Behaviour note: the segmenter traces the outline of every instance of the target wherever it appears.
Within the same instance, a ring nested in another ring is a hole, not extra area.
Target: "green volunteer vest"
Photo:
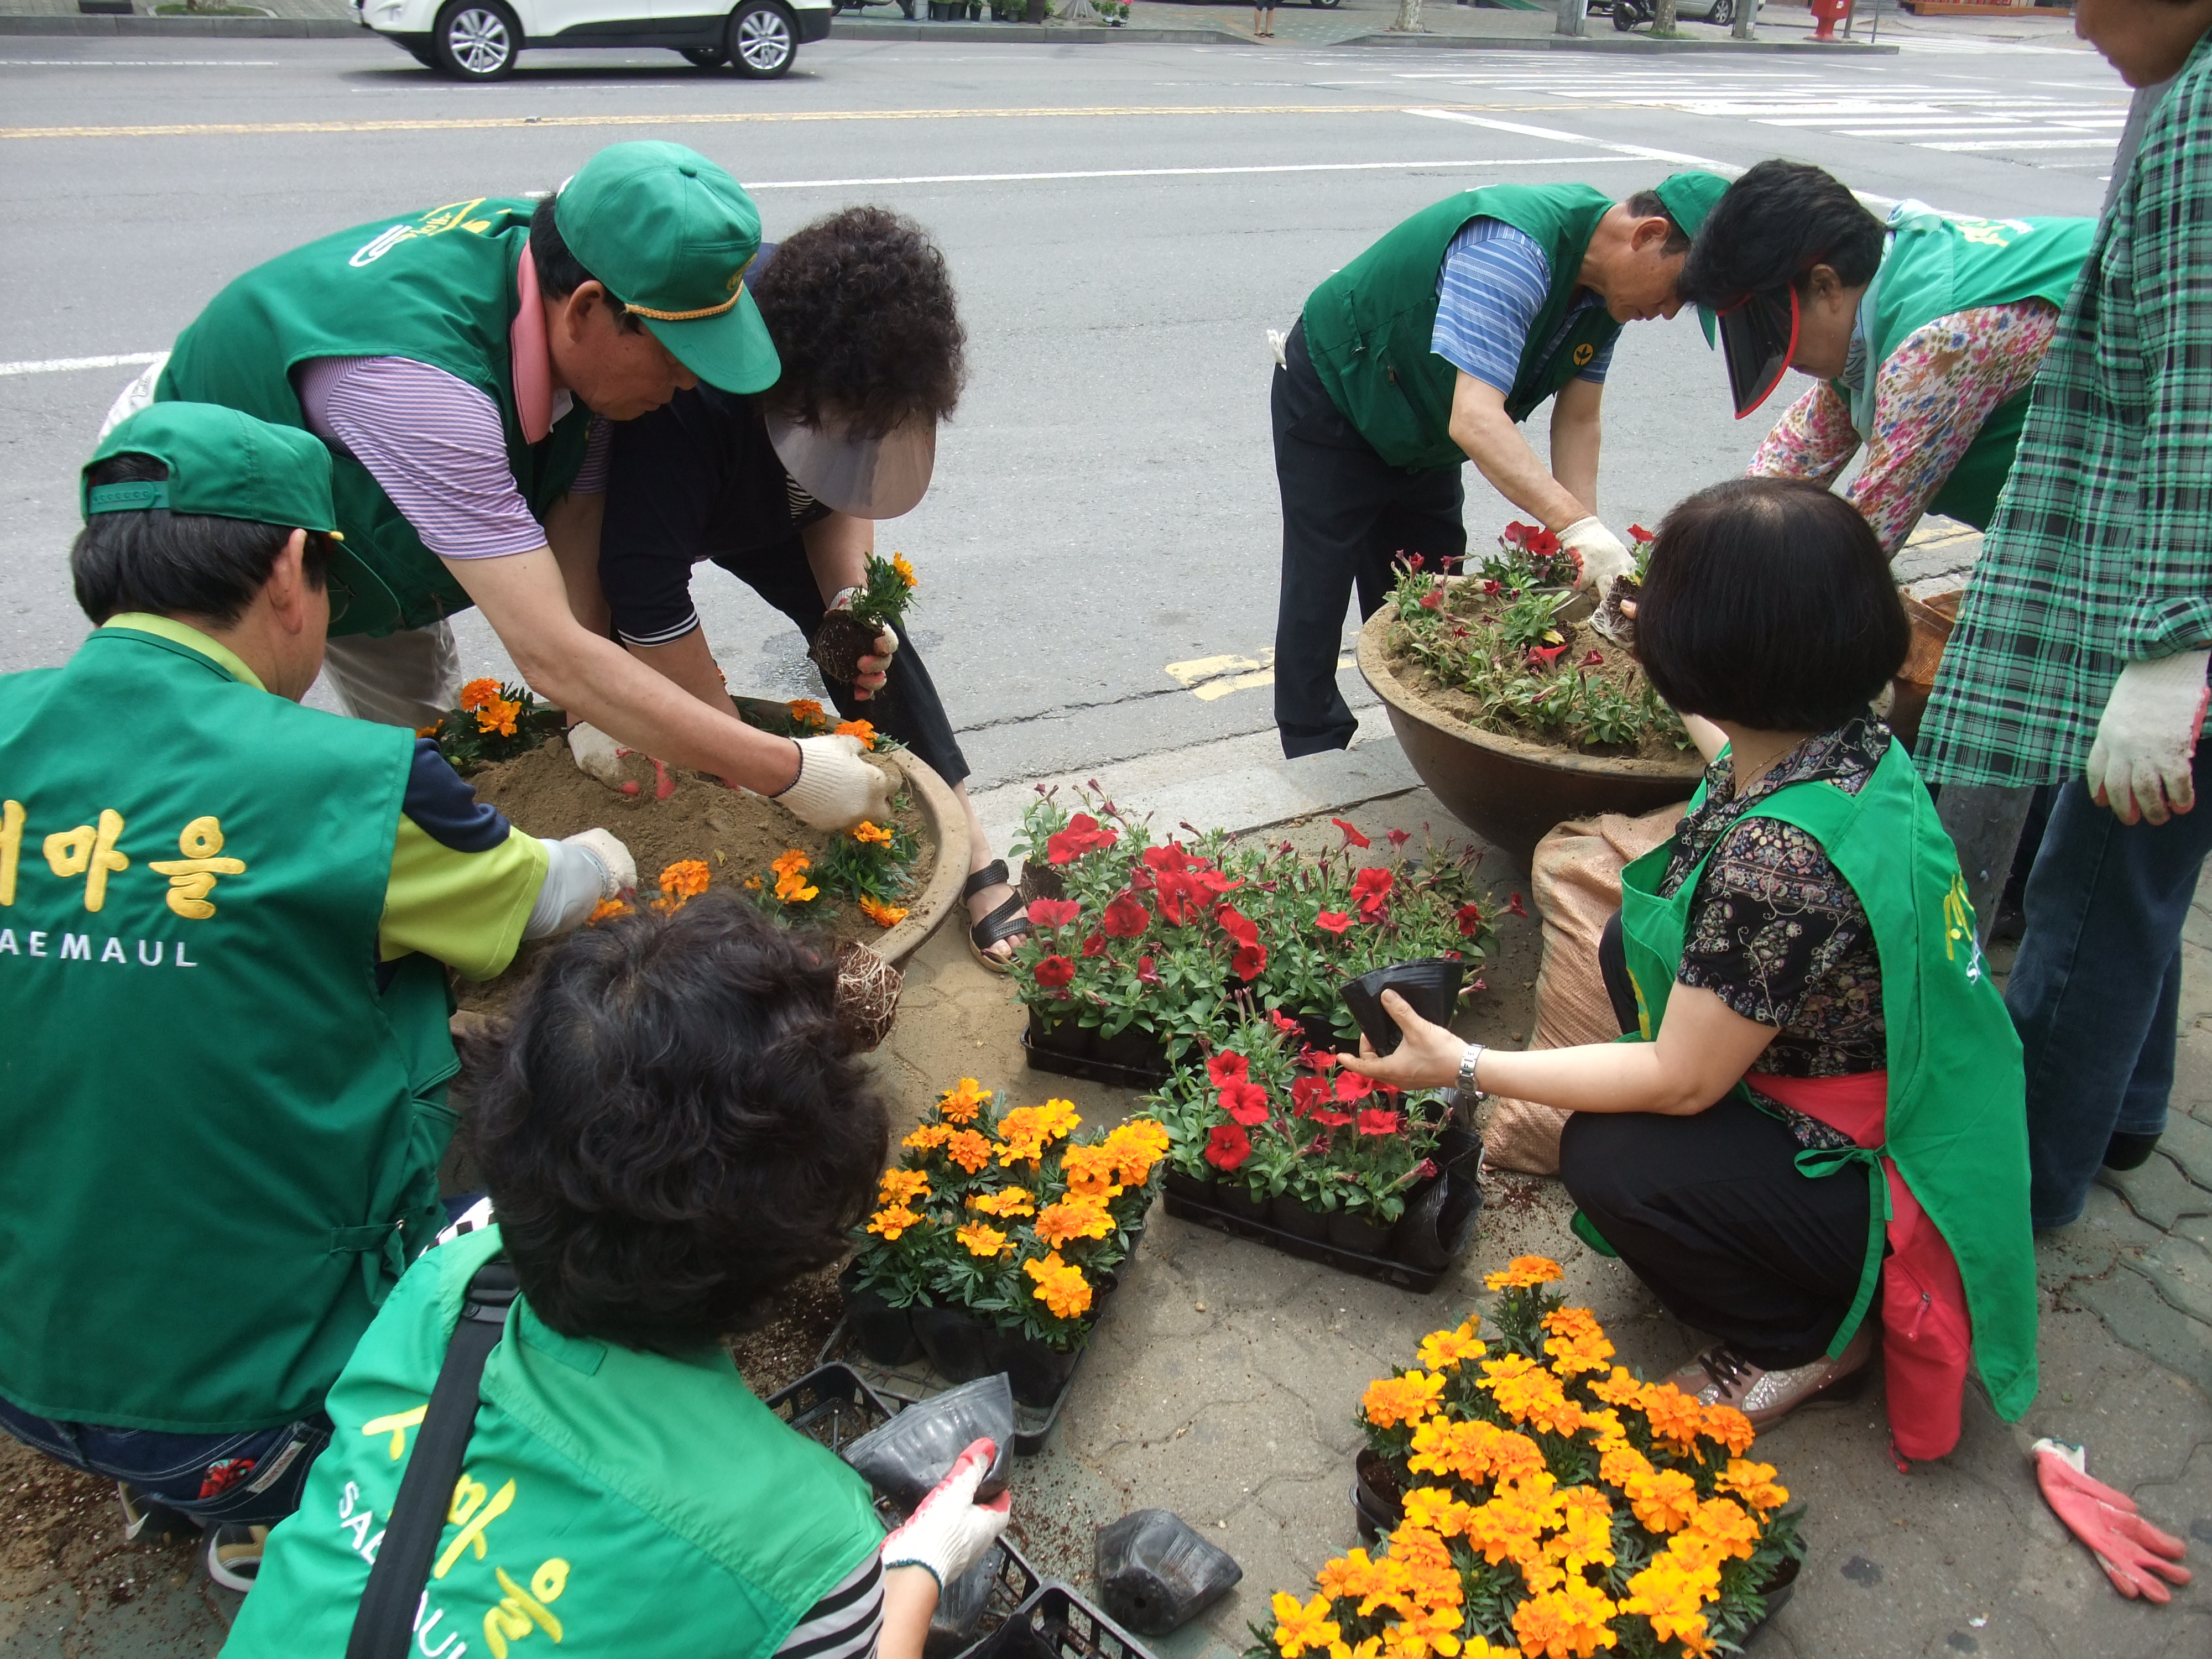
[[[425,1659],[511,1659],[617,1654],[631,1659],[767,1659],[817,1599],[862,1563],[884,1537],[864,1482],[826,1449],[788,1428],[750,1395],[721,1347],[679,1359],[559,1335],[518,1298],[485,1369],[471,1441],[416,1623],[416,1645]],[[329,1396],[335,1435],[311,1472],[299,1510],[274,1530],[255,1586],[223,1650],[227,1659],[340,1659],[471,1277],[501,1246],[496,1226],[440,1246],[416,1265],[388,1302]]]
[[[442,968],[423,957],[402,957],[379,994],[378,932],[413,745],[409,732],[309,710],[244,683],[198,651],[152,635],[113,627],[94,633],[65,666],[0,678],[0,1391],[21,1408],[49,1418],[192,1433],[271,1427],[313,1413],[410,1256],[443,1224],[434,1177],[453,1121],[443,1097],[454,1065]]]
[[[232,281],[179,337],[155,392],[156,399],[204,401],[230,406],[281,426],[306,427],[290,373],[304,360],[333,356],[397,356],[436,367],[487,394],[499,408],[510,467],[520,493],[540,520],[581,468],[590,416],[580,403],[536,446],[525,441],[513,390],[509,330],[520,306],[517,272],[535,203],[481,198],[335,234],[280,256]],[[334,452],[334,501],[344,547],[333,563],[334,593],[346,599],[331,634],[380,635],[428,625],[473,603],[367,471],[349,455]]]
[[[1859,1292],[1829,1352],[1839,1355],[1870,1305],[1881,1269],[1889,1200],[1880,1160],[1886,1154],[1952,1249],[1967,1295],[1976,1364],[2001,1417],[2017,1420],[2037,1392],[2037,1315],[2021,1043],[1979,950],[1954,850],[1905,750],[1894,741],[1873,777],[1856,796],[1820,781],[1779,788],[1746,814],[1790,822],[1814,836],[1858,896],[1871,920],[1882,972],[1888,1082],[1886,1145],[1875,1150],[1801,1152],[1798,1168],[1814,1176],[1856,1164],[1866,1168],[1874,1206],[1869,1249]],[[1670,841],[1623,871],[1623,938],[1644,1039],[1656,1036],[1678,967],[1703,861],[1669,899],[1657,894],[1673,848]]]
[[[1948,219],[1923,208],[1900,208],[1893,216],[1889,249],[1861,302],[1868,347],[1868,370],[1859,392],[1838,385],[1863,440],[1872,434],[1876,371],[1915,331],[1943,316],[1975,307],[2009,303],[2033,297],[2063,306],[2087,256],[2095,221],[2083,217],[1997,221]],[[1929,508],[1984,530],[1988,526],[2014,458],[2032,395],[2025,389],[1992,410]]]
[[[1409,470],[1458,467],[1468,459],[1448,432],[1458,370],[1431,350],[1440,270],[1449,243],[1471,220],[1486,216],[1515,227],[1545,249],[1553,273],[1550,294],[1530,330],[1504,408],[1518,422],[1584,368],[1621,329],[1601,306],[1590,307],[1564,338],[1553,342],[1577,289],[1577,276],[1599,222],[1613,204],[1603,193],[1582,185],[1491,186],[1457,194],[1405,221],[1313,291],[1303,310],[1305,344],[1318,375],[1339,409],[1388,464]]]

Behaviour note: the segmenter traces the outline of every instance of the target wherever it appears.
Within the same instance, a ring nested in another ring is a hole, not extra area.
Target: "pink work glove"
[[[900,1527],[885,1538],[880,1552],[884,1570],[908,1565],[923,1567],[937,1579],[940,1591],[981,1560],[1009,1522],[1011,1492],[1004,1492],[989,1504],[977,1504],[974,1498],[996,1454],[995,1443],[985,1437],[970,1443],[945,1476]]]
[[[2155,1528],[2139,1515],[2133,1499],[2086,1475],[2084,1449],[2044,1437],[2031,1448],[2043,1497],[2071,1533],[2088,1548],[2117,1590],[2131,1600],[2140,1595],[2162,1604],[2171,1600],[2171,1592],[2157,1575],[2183,1585],[2191,1581],[2191,1572],[2178,1564],[2185,1549],[2185,1542]]]

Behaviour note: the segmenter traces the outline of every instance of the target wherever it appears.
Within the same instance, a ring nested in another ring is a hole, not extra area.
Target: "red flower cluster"
[[[1118,840],[1118,830],[1101,826],[1093,816],[1079,812],[1071,818],[1066,827],[1048,837],[1047,860],[1054,865],[1066,864],[1093,851],[1112,847]]]
[[[1370,922],[1380,922],[1387,913],[1389,897],[1394,884],[1394,875],[1389,869],[1378,867],[1362,868],[1354,877],[1352,895],[1362,920]]]
[[[1180,843],[1170,842],[1163,847],[1146,849],[1142,855],[1164,921],[1178,927],[1194,923],[1214,900],[1243,884],[1229,878],[1202,859],[1193,858]]]
[[[1482,914],[1478,905],[1470,902],[1455,912],[1454,919],[1462,936],[1472,938],[1478,933],[1483,920]]]
[[[1218,1091],[1221,1106],[1237,1123],[1249,1127],[1265,1123],[1271,1115],[1267,1093],[1262,1086],[1246,1081],[1238,1081],[1222,1085]]]
[[[1071,983],[1074,975],[1074,964],[1068,957],[1055,954],[1043,957],[1038,962],[1034,971],[1036,982],[1048,989],[1063,990]]]
[[[1231,963],[1231,974],[1249,982],[1264,970],[1267,959],[1267,949],[1259,942],[1257,925],[1225,902],[1214,912],[1216,923],[1238,945]]]
[[[1134,939],[1142,934],[1150,925],[1151,915],[1140,901],[1126,890],[1115,897],[1104,908],[1100,924],[1103,933],[1109,937],[1117,939]]]
[[[1334,1095],[1328,1079],[1319,1076],[1298,1078],[1292,1085],[1292,1108],[1297,1114],[1331,1128],[1342,1127],[1353,1121],[1351,1115],[1335,1109]]]
[[[1316,918],[1316,928],[1340,938],[1352,925],[1352,918],[1349,914],[1323,910]]]
[[[1055,929],[1077,921],[1081,915],[1081,905],[1073,901],[1045,899],[1033,899],[1027,903],[1027,914],[1033,925],[1042,928]]]
[[[1208,1144],[1203,1155],[1206,1161],[1224,1172],[1236,1170],[1249,1158],[1252,1142],[1243,1127],[1232,1123],[1212,1126],[1209,1132]]]
[[[1207,1065],[1209,1080],[1218,1090],[1231,1083],[1243,1082],[1249,1078],[1249,1063],[1245,1056],[1233,1052],[1223,1052],[1209,1058]]]
[[[1535,557],[1547,556],[1559,551],[1559,544],[1556,534],[1540,526],[1522,524],[1516,521],[1508,523],[1501,539],[1508,548],[1523,551]]]
[[[1365,1109],[1358,1113],[1356,1130],[1362,1136],[1374,1136],[1395,1134],[1402,1126],[1398,1112],[1380,1109]]]

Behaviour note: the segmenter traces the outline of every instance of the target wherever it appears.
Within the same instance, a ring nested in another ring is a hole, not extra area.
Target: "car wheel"
[[[1705,21],[1715,26],[1724,27],[1731,25],[1735,15],[1736,0],[1716,0],[1713,7]]]
[[[728,57],[739,75],[747,78],[777,78],[787,73],[795,57],[798,45],[793,18],[776,0],[747,0],[732,13],[728,25]]]
[[[680,49],[680,55],[694,66],[704,70],[711,70],[724,66],[728,61],[727,53],[720,47],[691,47]]]
[[[503,78],[511,73],[522,41],[521,30],[513,13],[498,0],[453,0],[440,14],[433,33],[432,49],[439,69],[464,80],[483,82]]]
[[[1310,4],[1317,9],[1334,9],[1342,3],[1342,0],[1310,0]]]

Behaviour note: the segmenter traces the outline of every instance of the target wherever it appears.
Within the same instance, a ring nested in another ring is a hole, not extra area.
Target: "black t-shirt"
[[[692,566],[702,559],[723,562],[740,570],[748,559],[791,544],[802,529],[830,514],[789,477],[769,442],[757,398],[732,394],[703,385],[648,415],[614,425],[600,555],[600,577],[617,636],[627,643],[648,647],[677,641],[700,625],[690,592]]]

